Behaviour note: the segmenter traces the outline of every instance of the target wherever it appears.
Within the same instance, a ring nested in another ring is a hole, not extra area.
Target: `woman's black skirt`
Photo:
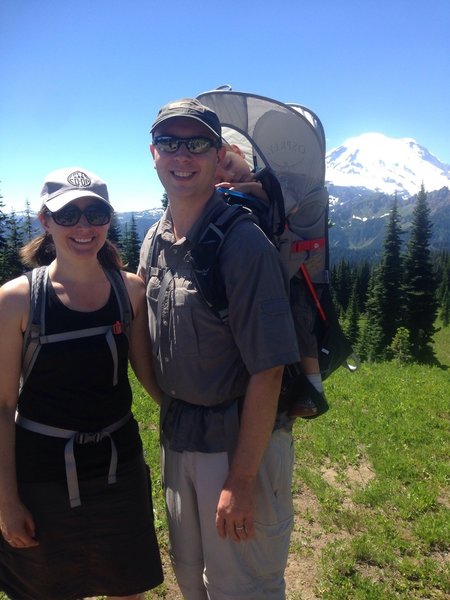
[[[79,481],[82,506],[70,509],[66,482],[26,483],[20,484],[20,497],[32,514],[36,527],[36,537],[40,544],[36,548],[19,549],[10,547],[0,534],[0,588],[13,600],[76,600],[88,596],[107,595],[124,596],[140,593],[158,585],[164,580],[154,524],[150,477],[142,455],[118,466],[117,483],[108,485],[106,475],[92,479]]]

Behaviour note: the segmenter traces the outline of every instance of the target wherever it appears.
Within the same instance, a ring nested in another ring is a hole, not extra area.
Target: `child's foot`
[[[312,399],[308,397],[305,397],[294,402],[290,407],[288,412],[288,416],[293,417],[305,417],[314,416],[318,414],[318,409],[316,405]]]

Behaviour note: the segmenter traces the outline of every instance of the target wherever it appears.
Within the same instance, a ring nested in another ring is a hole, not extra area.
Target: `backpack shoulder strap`
[[[128,335],[129,330],[132,318],[132,313],[131,302],[122,275],[118,269],[105,269],[104,271],[114,291],[118,302],[120,313],[120,323],[125,334]],[[117,330],[115,333],[119,333]]]
[[[32,270],[30,281],[30,305],[28,323],[23,339],[22,358],[22,374],[21,386],[22,388],[29,375],[37,357],[39,350],[40,344],[39,340],[40,336],[45,334],[45,304],[48,275],[48,266],[42,266]]]
[[[30,281],[30,310],[27,328],[25,332],[22,353],[22,367],[21,390],[28,378],[36,361],[40,348],[44,344],[70,340],[102,334],[106,335],[107,341],[113,356],[115,366],[117,362],[115,345],[113,341],[113,333],[128,333],[131,321],[132,309],[127,290],[120,271],[113,269],[105,269],[105,273],[117,298],[120,314],[120,323],[112,326],[108,325],[66,332],[46,336],[45,311],[47,282],[48,278],[48,267],[44,266],[33,270]],[[116,380],[116,374],[113,379]]]
[[[246,220],[250,219],[256,221],[251,210],[248,208],[239,204],[234,204],[230,205],[226,204],[214,213],[210,221],[199,237],[195,244],[198,249],[202,245],[216,244],[217,254],[221,247],[226,236],[235,224],[242,220]]]
[[[274,237],[279,237],[283,232],[285,228],[286,222],[285,206],[283,194],[279,181],[272,169],[265,167],[255,174],[256,180],[260,182],[270,201],[271,208],[269,217],[271,221],[265,227],[261,225],[263,230],[272,242]]]
[[[158,253],[158,231],[160,226],[161,220],[159,220],[156,224],[152,226],[148,233],[147,238],[148,242],[146,250],[147,253],[145,257],[145,277],[144,282],[146,287],[151,276],[151,269],[156,266],[156,261]]]
[[[228,300],[226,296],[225,285],[221,277],[218,260],[221,249],[228,234],[237,223],[243,220],[256,220],[250,209],[237,204],[222,206],[212,217],[209,223],[199,236],[188,256],[189,261],[193,269],[194,276],[198,291],[209,308],[223,321],[228,321]]]
[[[211,310],[217,314],[222,320],[226,321],[228,316],[228,304],[225,292],[225,287],[220,275],[218,264],[218,257],[226,237],[233,227],[241,220],[256,220],[251,210],[238,204],[226,205],[220,207],[213,214],[208,224],[199,234],[186,258],[191,264],[197,288],[202,298]],[[146,255],[141,258],[141,264],[145,261],[145,280],[146,286],[153,270],[157,268],[156,263],[159,249],[158,238],[158,232],[160,221],[149,232],[147,239]]]

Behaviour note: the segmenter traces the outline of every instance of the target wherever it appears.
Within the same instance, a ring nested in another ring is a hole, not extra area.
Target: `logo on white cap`
[[[87,187],[91,184],[91,180],[84,172],[80,171],[75,171],[69,175],[67,179],[70,184],[76,187],[81,188]]]

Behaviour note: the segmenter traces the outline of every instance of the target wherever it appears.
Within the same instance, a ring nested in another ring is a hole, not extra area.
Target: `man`
[[[162,468],[168,519],[172,562],[182,593],[187,600],[263,599],[280,600],[284,598],[284,573],[293,521],[291,489],[293,452],[291,431],[275,416],[284,365],[300,360],[288,301],[286,276],[282,272],[277,251],[255,224],[248,218],[237,223],[227,235],[220,253],[220,272],[226,288],[229,315],[225,323],[210,309],[198,291],[189,257],[195,241],[225,204],[221,195],[215,192],[216,167],[223,154],[220,123],[216,114],[194,99],[183,99],[162,107],[151,129],[153,139],[150,148],[158,175],[168,196],[168,208],[159,222],[152,227],[143,243],[139,273],[148,284],[147,293],[155,372],[162,391],[161,416]]]

